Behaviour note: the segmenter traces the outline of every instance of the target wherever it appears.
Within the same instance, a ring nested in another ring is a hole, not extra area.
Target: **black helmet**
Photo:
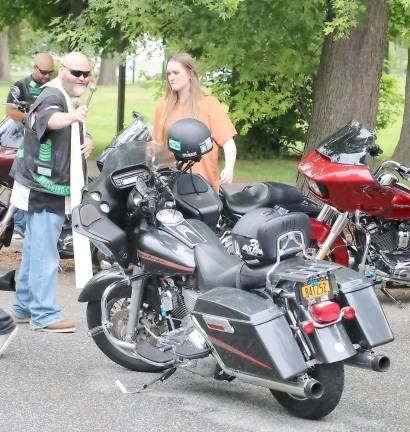
[[[212,148],[212,138],[211,133],[205,124],[196,119],[190,118],[177,121],[169,128],[168,135],[168,149],[173,152],[177,160],[188,161],[199,161],[203,155],[209,152]]]

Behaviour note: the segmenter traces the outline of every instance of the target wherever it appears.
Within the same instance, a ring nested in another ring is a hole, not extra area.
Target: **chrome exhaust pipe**
[[[259,386],[268,388],[272,390],[288,393],[301,398],[317,399],[323,396],[324,390],[324,386],[318,381],[312,378],[299,382],[275,380],[269,380],[238,372],[227,369],[222,370],[229,375],[234,376],[240,380]]]
[[[361,351],[352,357],[346,360],[347,364],[365,369],[369,369],[378,372],[386,372],[390,367],[390,358],[382,354],[379,354],[368,351]]]

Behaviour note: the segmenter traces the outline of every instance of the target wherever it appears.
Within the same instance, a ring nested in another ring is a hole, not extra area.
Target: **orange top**
[[[202,95],[199,101],[198,108],[198,119],[206,125],[210,130],[216,144],[210,152],[202,156],[200,162],[194,164],[193,168],[193,172],[200,174],[207,180],[217,192],[219,189],[218,159],[219,146],[221,147],[231,138],[237,135],[236,130],[229,118],[222,105],[215,96],[208,95]],[[162,145],[167,145],[161,138],[161,127],[160,123],[165,104],[164,98],[157,105],[155,112],[152,135],[155,140]],[[174,110],[166,121],[164,137],[166,136],[170,126],[177,121],[189,117],[185,113],[185,108],[184,103],[178,102]]]

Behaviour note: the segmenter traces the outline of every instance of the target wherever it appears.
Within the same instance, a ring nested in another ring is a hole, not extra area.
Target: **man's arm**
[[[69,126],[73,123],[78,121],[79,122],[84,122],[86,119],[88,111],[88,107],[86,105],[82,105],[74,111],[70,113],[57,112],[53,113],[49,119],[47,124],[47,128],[53,130],[62,129]]]
[[[6,115],[18,122],[20,122],[24,124],[27,116],[27,114],[20,111],[16,108],[14,108],[8,105],[7,107],[6,105]]]

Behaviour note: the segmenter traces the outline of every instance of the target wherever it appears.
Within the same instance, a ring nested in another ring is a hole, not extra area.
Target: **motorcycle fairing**
[[[225,367],[245,373],[265,378],[277,377],[283,379],[289,379],[305,371],[307,367],[304,359],[281,309],[268,298],[263,298],[254,293],[227,287],[219,287],[205,293],[198,298],[193,313],[198,323],[206,334],[209,343],[217,352]],[[217,331],[206,323],[212,322],[212,317],[225,319],[229,321],[229,331]]]

